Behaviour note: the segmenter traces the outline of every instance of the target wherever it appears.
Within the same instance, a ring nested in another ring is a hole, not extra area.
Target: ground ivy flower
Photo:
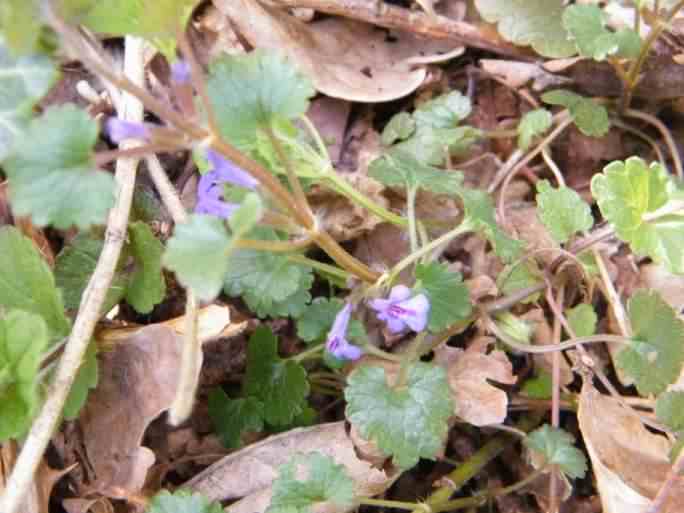
[[[212,167],[208,174],[212,173],[213,179],[217,182],[226,182],[254,190],[257,186],[259,182],[249,174],[234,164],[212,149],[206,150],[206,157]]]
[[[107,120],[105,128],[108,137],[114,142],[118,144],[127,139],[140,139],[145,141],[149,141],[151,134],[150,127],[148,124],[137,122],[126,121],[116,117],[112,117]]]
[[[352,308],[350,303],[346,303],[337,315],[327,338],[326,345],[326,350],[339,359],[348,360],[356,360],[361,357],[362,353],[361,349],[349,343],[346,338],[346,334],[351,315]]]
[[[179,59],[174,62],[170,67],[171,71],[171,79],[173,83],[180,84],[186,84],[190,82],[191,70],[189,65],[186,61]]]
[[[378,319],[385,322],[390,332],[395,334],[401,332],[407,327],[416,332],[424,330],[427,325],[430,308],[430,304],[428,298],[423,294],[418,294],[412,297],[412,290],[403,285],[397,285],[391,289],[388,299],[374,299],[369,302],[369,306],[377,312]]]

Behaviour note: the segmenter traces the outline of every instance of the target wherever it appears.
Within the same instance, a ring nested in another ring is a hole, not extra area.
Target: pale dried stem
[[[39,464],[54,432],[58,426],[66,400],[91,339],[114,274],[124,242],[133,195],[138,159],[120,159],[116,164],[115,179],[118,187],[115,204],[109,214],[104,245],[93,274],[83,295],[80,307],[53,382],[46,396],[46,400],[38,416],[33,423],[6,486],[4,495],[0,498],[0,510],[4,513],[17,513],[21,507]],[[123,72],[136,84],[143,83],[143,41],[137,38],[127,37]],[[123,105],[119,115],[128,121],[141,122],[143,118],[143,106],[137,98],[127,94],[123,98]]]

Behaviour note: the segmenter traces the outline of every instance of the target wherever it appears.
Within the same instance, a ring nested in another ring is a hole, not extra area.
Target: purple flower
[[[116,117],[110,117],[106,123],[106,132],[111,140],[118,144],[127,139],[139,139],[149,141],[151,136],[149,124],[126,121]]]
[[[356,360],[361,357],[362,353],[361,349],[349,343],[346,338],[346,334],[351,315],[352,308],[350,303],[346,303],[337,315],[327,338],[326,345],[326,350],[339,359]]]
[[[376,311],[378,319],[386,322],[388,328],[391,333],[398,333],[404,330],[408,326],[412,331],[419,332],[424,330],[427,324],[430,307],[429,299],[423,294],[419,294],[411,297],[412,291],[407,287],[403,285],[396,285],[390,292],[388,299],[374,299],[369,302],[370,307]]]
[[[212,166],[210,173],[213,173],[214,179],[218,182],[225,182],[251,189],[255,189],[259,182],[249,174],[213,150],[209,149],[206,152],[207,159]]]
[[[185,61],[181,59],[177,59],[171,66],[171,81],[177,84],[183,85],[189,83],[191,74],[191,70],[189,64]]]
[[[199,181],[197,193],[197,203],[194,209],[196,213],[211,215],[227,219],[232,215],[239,205],[223,201],[221,198],[221,182],[218,181],[212,171],[202,175]]]

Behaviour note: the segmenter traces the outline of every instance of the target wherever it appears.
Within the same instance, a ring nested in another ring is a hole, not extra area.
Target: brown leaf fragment
[[[552,330],[545,316],[544,312],[541,308],[535,307],[521,316],[522,321],[523,320],[532,324],[532,343],[536,345],[550,345],[554,343]],[[550,375],[552,374],[553,362],[553,353],[542,353],[532,355],[536,367]],[[560,362],[560,386],[565,386],[571,383],[574,379],[573,371],[565,359],[561,357]]]
[[[509,60],[481,59],[480,64],[485,71],[503,79],[511,88],[518,89],[532,81],[532,88],[536,91],[541,91],[551,87],[561,87],[572,80],[550,73],[537,64]]]
[[[206,469],[189,481],[183,484],[182,487],[201,493],[212,501],[246,497],[227,510],[233,512],[247,512],[264,511],[270,502],[271,484],[278,474],[278,468],[289,461],[296,453],[307,453],[317,451],[334,459],[336,463],[344,465],[354,484],[355,494],[359,496],[372,496],[384,492],[399,474],[395,470],[388,472],[374,468],[370,462],[359,459],[351,439],[346,431],[344,422],[335,422],[302,429],[296,429],[274,436],[226,456]]]
[[[653,433],[646,429],[636,416],[628,412],[612,397],[600,394],[591,383],[585,383],[581,392],[578,415],[580,427],[591,461],[605,513],[641,513],[645,511],[666,478],[671,467],[668,457],[671,445],[667,438]],[[659,513],[679,513],[684,499],[684,483],[680,480],[672,487],[668,502]]]
[[[490,384],[488,380],[504,384],[514,384],[517,379],[513,374],[511,364],[504,352],[496,350],[486,354],[487,347],[494,339],[482,337],[474,341],[465,351],[444,345],[435,350],[435,363],[447,367],[448,380],[455,406],[454,413],[468,423],[478,426],[503,423],[507,415],[508,399],[506,392]]]
[[[425,68],[413,68],[405,59],[419,54],[424,47],[412,47],[409,55],[400,52],[405,48],[386,40],[385,32],[376,30],[372,25],[339,18],[330,18],[311,23],[304,23],[284,10],[261,4],[254,0],[214,0],[216,7],[230,19],[253,47],[278,51],[284,53],[292,59],[303,73],[309,76],[318,90],[332,97],[362,102],[377,102],[388,101],[408,95],[421,85],[426,75]]]
[[[62,504],[67,513],[114,513],[114,508],[111,502],[105,498],[101,497],[95,499],[75,498],[65,499]]]

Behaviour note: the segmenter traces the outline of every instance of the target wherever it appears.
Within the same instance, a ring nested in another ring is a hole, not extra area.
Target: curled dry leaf
[[[140,444],[150,422],[170,407],[175,396],[180,366],[182,343],[182,317],[159,324],[134,329],[108,330],[101,334],[100,340],[113,346],[100,354],[100,378],[97,388],[91,393],[79,419],[83,435],[84,446],[97,479],[89,484],[104,495],[115,497],[125,497],[142,489],[149,469],[155,462],[154,452]],[[213,305],[200,310],[198,320],[200,341],[240,333],[240,325],[230,324],[229,308]]]
[[[373,496],[386,491],[400,473],[375,469],[370,462],[359,459],[352,441],[346,431],[344,422],[336,422],[303,429],[296,429],[274,436],[224,457],[184,484],[183,487],[201,493],[213,501],[245,497],[227,510],[234,513],[265,511],[270,501],[272,483],[278,474],[278,468],[283,464],[289,462],[295,454],[317,451],[334,459],[337,464],[342,464],[354,482],[355,495],[360,496]]]
[[[667,303],[678,312],[681,313],[684,308],[684,277],[680,275],[675,275],[666,270],[663,266],[654,263],[650,263],[640,267],[639,272],[639,281],[638,288],[644,288],[650,290],[656,290]]]
[[[410,35],[395,34],[400,43],[388,42],[384,31],[378,31],[371,25],[340,18],[330,18],[306,24],[284,10],[261,4],[255,0],[214,0],[216,7],[231,20],[252,46],[286,53],[311,80],[319,91],[333,97],[362,102],[383,102],[403,97],[414,91],[425,79],[426,71],[423,67],[413,68],[407,60],[415,56],[452,50],[446,42],[421,41]],[[406,44],[400,44],[405,38]]]
[[[513,375],[512,366],[505,353],[498,350],[486,353],[487,346],[494,340],[486,337],[481,337],[473,342],[465,351],[443,345],[435,350],[435,362],[447,368],[448,380],[455,406],[455,414],[467,422],[477,426],[502,423],[506,419],[508,399],[506,392],[488,383],[488,379],[503,384],[514,384],[517,378]]]
[[[585,383],[581,393],[578,415],[580,427],[592,464],[605,513],[644,513],[666,478],[671,465],[668,459],[671,443],[663,436],[657,435],[647,430],[637,417],[624,409],[615,399],[601,394],[589,383]],[[680,481],[674,484],[667,503],[659,513],[676,513],[681,511],[681,505],[684,500],[684,482]]]
[[[480,62],[482,69],[504,80],[506,84],[515,89],[522,87],[532,81],[532,88],[536,91],[542,91],[548,88],[555,87],[560,87],[572,81],[565,77],[559,76],[544,70],[543,67],[537,64],[516,61],[495,59],[482,59]]]
[[[552,237],[538,216],[536,207],[529,204],[521,204],[515,206],[506,212],[506,222],[513,232],[508,234],[525,242],[528,252],[539,251],[534,255],[546,265],[551,265],[561,254],[555,249],[560,248],[558,244]]]

